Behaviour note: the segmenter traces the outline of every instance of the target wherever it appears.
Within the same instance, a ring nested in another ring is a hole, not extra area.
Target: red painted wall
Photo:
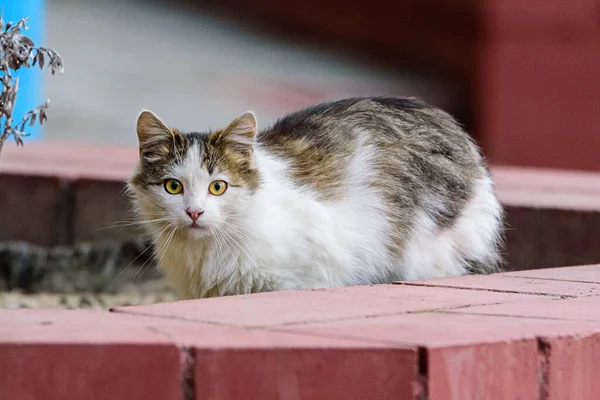
[[[485,31],[481,45],[474,88],[475,92],[477,129],[487,155],[493,163],[558,168],[600,170],[600,3],[593,0],[488,0],[484,11]]]

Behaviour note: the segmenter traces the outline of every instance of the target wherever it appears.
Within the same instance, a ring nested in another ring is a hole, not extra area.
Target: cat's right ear
[[[175,141],[179,133],[170,129],[160,118],[150,111],[144,109],[139,115],[137,121],[137,132],[139,147],[140,157],[146,161],[151,162],[159,160],[172,151],[175,145]]]

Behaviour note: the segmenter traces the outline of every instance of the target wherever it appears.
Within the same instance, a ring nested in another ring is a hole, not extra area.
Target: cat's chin
[[[207,237],[210,233],[210,229],[205,226],[195,225],[193,226],[189,226],[185,228],[186,231],[189,237],[193,239],[199,239]]]

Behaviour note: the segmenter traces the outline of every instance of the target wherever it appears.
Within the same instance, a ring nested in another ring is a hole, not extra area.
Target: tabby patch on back
[[[285,116],[268,129],[258,133],[255,114],[246,111],[225,128],[212,132],[183,132],[169,127],[150,111],[142,111],[137,122],[140,157],[138,166],[128,185],[143,224],[154,239],[155,257],[183,298],[194,298],[282,290],[369,284],[493,272],[499,270],[503,221],[502,209],[494,193],[492,181],[477,147],[450,115],[412,98],[369,97],[347,99],[316,105]]]

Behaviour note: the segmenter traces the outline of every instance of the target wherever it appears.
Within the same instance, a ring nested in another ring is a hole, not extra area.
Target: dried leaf
[[[59,74],[63,74],[64,72],[64,67],[62,57],[60,57],[57,53],[56,58],[56,63]]]
[[[29,126],[33,126],[34,125],[36,121],[37,115],[35,112],[32,112],[30,120],[30,122]]]
[[[47,116],[44,108],[41,108],[39,112],[39,121],[40,125],[44,125],[42,124],[47,120]]]
[[[42,52],[38,52],[37,57],[38,55],[38,59],[40,71],[44,66],[45,61],[44,57],[44,53]]]
[[[33,47],[34,46],[34,42],[28,37],[24,35],[15,35],[14,38],[18,41],[20,45],[24,45],[29,47]]]

